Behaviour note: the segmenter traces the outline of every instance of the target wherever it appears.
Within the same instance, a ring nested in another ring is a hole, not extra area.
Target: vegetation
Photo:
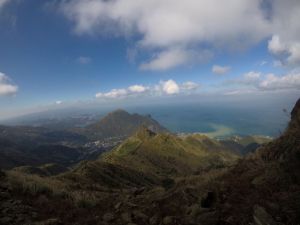
[[[291,121],[285,133],[276,140],[263,144],[257,151],[242,158],[239,153],[228,148],[229,144],[222,141],[212,140],[205,136],[197,134],[180,137],[167,133],[158,133],[145,127],[140,128],[136,133],[127,139],[123,143],[94,161],[83,161],[70,170],[60,174],[56,173],[56,165],[51,164],[37,167],[22,167],[0,173],[0,224],[77,224],[84,225],[131,224],[144,225],[169,224],[194,225],[198,224],[209,225],[226,224],[230,225],[251,224],[257,225],[266,224],[283,224],[287,225],[298,224],[300,220],[300,153],[300,99],[291,114]]]

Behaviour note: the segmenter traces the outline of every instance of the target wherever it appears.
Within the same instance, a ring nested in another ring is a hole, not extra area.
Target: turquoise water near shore
[[[284,110],[284,105],[272,106],[268,105],[256,107],[254,106],[248,107],[237,105],[219,105],[217,106],[205,104],[194,104],[165,105],[132,108],[128,110],[132,112],[137,112],[145,114],[149,114],[160,123],[173,132],[177,132],[190,133],[194,132],[209,133],[214,133],[214,136],[245,135],[263,135],[275,137],[279,136],[285,129],[289,120],[289,108],[286,113]]]

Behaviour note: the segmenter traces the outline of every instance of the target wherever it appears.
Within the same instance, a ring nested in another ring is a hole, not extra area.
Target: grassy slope
[[[155,134],[146,129],[142,129],[133,136],[129,138],[122,144],[112,151],[101,157],[103,161],[133,169],[140,171],[157,175],[168,176],[188,175],[189,174],[198,173],[212,167],[221,167],[229,164],[236,160],[238,156],[226,150],[221,144],[206,137],[205,136],[195,135],[184,138],[180,138],[170,134]]]
[[[300,126],[300,101],[299,99],[292,112],[292,119],[287,129],[283,135],[277,139],[262,147],[255,153],[243,160],[239,163],[223,177],[222,181],[221,196],[218,208],[219,216],[223,222],[230,221],[230,224],[248,224],[254,220],[262,221],[267,219],[273,221],[273,224],[298,224],[300,220]]]

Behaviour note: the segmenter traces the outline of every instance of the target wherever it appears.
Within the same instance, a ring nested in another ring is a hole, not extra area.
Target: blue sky
[[[130,100],[151,98],[160,100],[166,97],[192,96],[210,93],[222,96],[258,93],[272,93],[280,95],[300,92],[300,74],[299,70],[300,60],[300,2],[295,0],[282,1],[278,0],[244,0],[240,1],[230,0],[224,7],[215,0],[187,0],[183,8],[182,1],[139,1],[119,0],[113,1],[91,0],[40,1],[30,0],[0,0],[0,105],[2,110],[0,117],[7,117],[34,111],[38,108],[44,109],[67,106],[80,102],[93,102],[93,104],[103,104]]]

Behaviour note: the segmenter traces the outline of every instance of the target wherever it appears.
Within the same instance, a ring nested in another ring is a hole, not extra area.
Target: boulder
[[[163,224],[166,225],[171,225],[173,222],[173,218],[169,216],[167,216],[163,218]]]
[[[102,219],[106,222],[110,222],[114,220],[115,218],[114,214],[110,213],[105,213],[102,218],[104,218]]]
[[[131,223],[132,221],[132,217],[131,213],[125,212],[121,214],[121,218],[123,222],[127,223]]]
[[[257,225],[275,225],[277,224],[273,219],[271,215],[270,216],[264,208],[258,205],[255,205],[254,208],[254,212],[253,216],[254,224]]]

